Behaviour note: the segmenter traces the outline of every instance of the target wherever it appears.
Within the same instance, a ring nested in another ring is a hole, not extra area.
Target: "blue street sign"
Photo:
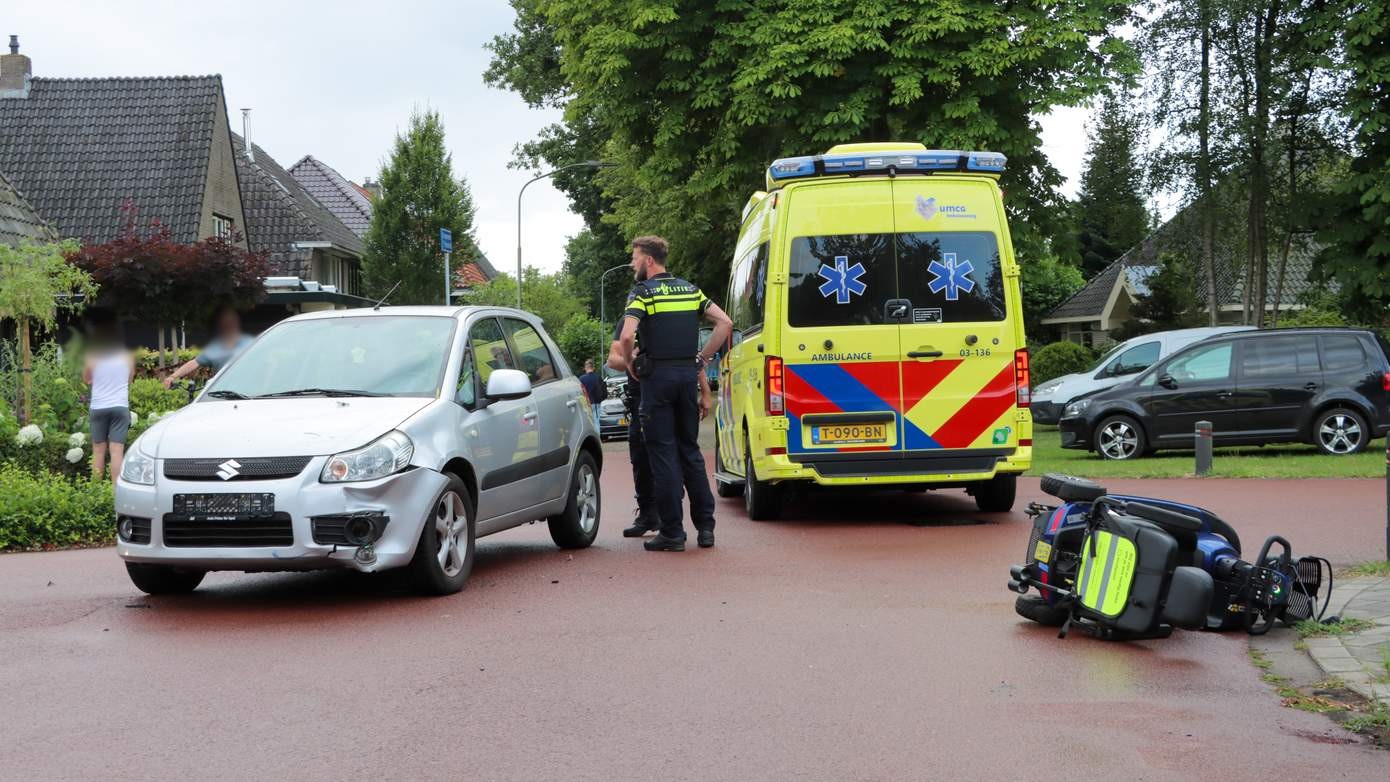
[[[452,239],[451,230],[447,228],[441,228],[439,234],[441,251],[447,253],[452,252]]]

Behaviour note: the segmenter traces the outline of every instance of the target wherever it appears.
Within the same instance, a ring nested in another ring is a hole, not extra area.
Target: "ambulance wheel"
[[[759,481],[756,477],[750,448],[745,439],[745,478],[743,492],[746,512],[751,520],[774,520],[780,515],[781,493],[780,488],[768,482]]]
[[[734,498],[742,495],[743,491],[741,486],[737,484],[727,483],[716,478],[715,482],[716,492],[719,497],[724,498]],[[715,451],[716,472],[724,472],[728,470],[722,459],[722,450],[720,446],[720,441],[716,438]]]
[[[981,512],[1007,512],[1011,510],[1015,502],[1017,487],[1017,474],[1001,473],[989,480],[978,483],[972,491],[978,508]]]
[[[1015,602],[1015,608],[1017,615],[1045,626],[1054,627],[1061,626],[1066,620],[1068,613],[1066,609],[1048,604],[1042,597],[1034,595],[1020,595]]]

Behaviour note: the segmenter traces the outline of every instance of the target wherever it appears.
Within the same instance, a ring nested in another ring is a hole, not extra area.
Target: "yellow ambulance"
[[[754,193],[746,205],[725,301],[736,330],[719,363],[716,476],[720,496],[742,495],[753,519],[775,518],[785,489],[800,482],[836,487],[964,488],[984,511],[1008,511],[1014,503],[1016,477],[1031,466],[1032,428],[1019,275],[997,181],[1006,159],[999,153],[929,150],[918,143],[842,144],[824,154],[776,160],[767,171],[767,191]]]

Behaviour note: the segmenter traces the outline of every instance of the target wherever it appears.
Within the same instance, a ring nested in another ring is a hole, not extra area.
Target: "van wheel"
[[[1007,512],[1011,510],[1015,502],[1017,485],[1017,475],[1010,473],[1000,473],[988,481],[983,481],[975,486],[973,492],[978,509],[983,512]]]
[[[733,498],[743,495],[743,487],[736,484],[727,483],[716,479],[715,482],[717,495],[722,498]],[[716,472],[726,472],[727,468],[722,459],[722,453],[718,438],[717,437],[715,447]]]
[[[143,592],[152,595],[175,594],[185,594],[194,591],[205,577],[206,571],[181,569],[163,565],[135,563],[125,563],[128,575],[134,585]]]
[[[751,520],[774,520],[780,515],[781,488],[771,483],[759,481],[754,470],[751,448],[745,438],[745,477],[743,493],[746,511]]]
[[[1115,415],[1102,420],[1094,433],[1094,449],[1105,460],[1128,460],[1138,458],[1146,453],[1147,445],[1145,434],[1139,423],[1129,416]]]
[[[601,499],[597,468],[592,455],[584,451],[579,451],[565,509],[561,514],[550,517],[547,521],[552,539],[557,546],[563,549],[582,549],[591,545],[598,533],[601,505]]]
[[[1358,453],[1364,449],[1370,438],[1368,428],[1364,418],[1358,413],[1348,408],[1332,408],[1319,415],[1315,420],[1313,427],[1314,444],[1324,453],[1331,455],[1346,455]]]
[[[457,476],[446,475],[448,482],[433,504],[425,520],[414,556],[409,566],[419,591],[432,595],[452,594],[462,590],[473,567],[475,548],[475,527],[471,497],[465,484]]]

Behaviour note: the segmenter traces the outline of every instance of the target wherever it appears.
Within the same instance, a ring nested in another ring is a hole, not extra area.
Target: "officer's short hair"
[[[660,264],[664,265],[668,254],[669,244],[664,238],[654,235],[636,237],[632,242],[633,249],[638,250],[649,256]]]

